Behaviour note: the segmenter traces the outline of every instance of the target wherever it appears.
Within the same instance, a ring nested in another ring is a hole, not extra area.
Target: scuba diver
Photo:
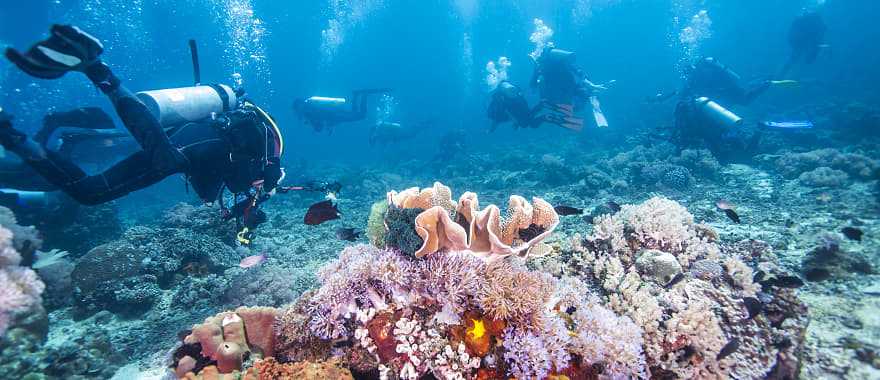
[[[721,161],[739,161],[751,156],[760,141],[761,133],[757,131],[750,136],[742,129],[743,119],[722,105],[748,105],[775,84],[787,84],[792,81],[762,81],[759,85],[749,88],[741,87],[739,75],[712,57],[704,57],[691,66],[686,78],[683,89],[668,95],[658,95],[657,100],[664,100],[678,94],[679,98],[674,114],[673,142],[681,149],[689,147],[704,145]]]
[[[740,84],[741,78],[736,72],[721,63],[713,57],[704,57],[691,66],[680,94],[682,98],[706,97],[728,105],[747,105],[751,103],[759,96],[765,92],[774,84],[782,84],[783,81],[776,81],[764,80],[757,85],[749,88],[744,87]]]
[[[387,145],[397,144],[401,142],[413,139],[418,135],[420,131],[430,127],[431,122],[423,122],[414,126],[408,127],[396,122],[379,121],[371,127],[369,135],[369,144],[372,146],[380,144]]]
[[[219,201],[227,217],[236,219],[240,227],[239,238],[247,235],[267,218],[258,206],[268,199],[285,175],[280,163],[283,147],[282,137],[273,119],[264,111],[249,101],[238,98],[239,93],[224,85],[215,85],[143,92],[136,95],[127,89],[100,58],[104,48],[100,41],[76,27],[67,25],[52,25],[50,38],[37,43],[24,53],[11,49],[6,50],[6,57],[23,71],[37,78],[56,79],[71,71],[83,72],[93,84],[110,99],[123,123],[141,149],[100,173],[89,175],[71,160],[35,141],[13,127],[9,115],[0,127],[0,144],[17,155],[48,182],[82,204],[95,205],[114,200],[134,191],[146,188],[173,174],[182,173],[200,198],[207,203]],[[234,194],[235,203],[230,210],[222,204],[224,188]]]
[[[311,125],[317,133],[326,129],[328,133],[332,133],[332,128],[338,124],[359,121],[365,119],[367,114],[367,105],[368,95],[387,93],[391,91],[390,89],[370,89],[353,91],[351,99],[314,96],[304,99],[298,99],[294,101],[294,110],[306,123]],[[347,103],[351,103],[350,108],[345,107]]]
[[[521,89],[517,86],[505,80],[500,82],[497,87],[492,93],[490,103],[488,107],[488,116],[491,121],[490,132],[494,132],[500,124],[511,121],[513,121],[515,128],[536,128],[540,125],[533,116],[534,110],[529,107],[528,102],[525,98]]]
[[[791,48],[791,54],[788,60],[777,77],[784,78],[788,75],[792,68],[798,64],[813,64],[822,48],[827,47],[824,43],[825,35],[827,28],[820,14],[815,11],[804,11],[804,13],[797,17],[792,23],[789,30],[788,38],[788,42]]]
[[[583,129],[583,120],[574,116],[575,112],[581,110],[586,103],[590,103],[597,126],[602,127],[608,127],[607,121],[601,110],[596,94],[606,89],[614,80],[604,85],[596,84],[589,80],[583,70],[576,65],[576,53],[555,48],[552,44],[548,44],[536,62],[536,66],[531,81],[531,87],[538,89],[542,101],[537,108],[535,114],[542,122],[546,122],[577,131]],[[541,113],[548,110],[549,114]]]

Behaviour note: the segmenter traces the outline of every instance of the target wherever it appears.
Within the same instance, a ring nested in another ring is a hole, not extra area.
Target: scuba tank
[[[214,113],[220,113],[235,109],[238,105],[238,98],[235,91],[227,85],[220,84],[216,85],[208,85],[138,92],[136,95],[148,108],[161,125],[165,127],[196,121],[208,118]]]
[[[737,115],[715,102],[706,97],[698,97],[694,102],[696,109],[704,116],[716,123],[728,127],[733,127],[741,125],[743,123],[743,119]]]
[[[308,104],[313,106],[317,108],[332,108],[345,105],[347,101],[345,98],[337,98],[327,97],[313,96],[304,101]]]

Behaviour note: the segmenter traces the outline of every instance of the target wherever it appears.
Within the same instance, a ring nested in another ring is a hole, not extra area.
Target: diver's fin
[[[798,81],[794,80],[774,80],[770,81],[770,83],[775,86],[790,88],[794,88],[799,86],[800,84]]]
[[[54,79],[63,76],[66,72],[74,70],[83,70],[96,62],[103,51],[103,46],[99,40],[74,26],[57,24],[52,26],[50,37],[33,45],[23,54],[9,47],[5,53],[6,57],[19,68],[32,76],[45,79]]]
[[[591,95],[590,101],[594,118],[598,127],[603,128],[608,127],[609,125],[605,116],[601,109],[601,107],[597,97]]]
[[[582,131],[584,124],[584,119],[574,116],[572,105],[562,104],[554,104],[544,102],[537,111],[538,114],[533,118],[540,123],[547,123],[556,125],[569,130],[578,131]]]

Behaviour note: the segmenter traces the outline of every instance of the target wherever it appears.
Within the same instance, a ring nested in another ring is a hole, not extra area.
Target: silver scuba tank
[[[135,95],[145,103],[149,110],[159,121],[162,126],[170,126],[209,118],[214,113],[222,113],[236,108],[238,103],[237,95],[231,87],[221,84],[146,91],[140,92]]]
[[[705,116],[716,123],[728,127],[733,127],[741,125],[743,123],[743,119],[737,115],[715,102],[706,97],[700,97],[695,100],[696,108]]]
[[[313,96],[305,100],[307,103],[315,106],[321,108],[327,108],[345,105],[347,101],[345,98],[324,97],[318,96]]]

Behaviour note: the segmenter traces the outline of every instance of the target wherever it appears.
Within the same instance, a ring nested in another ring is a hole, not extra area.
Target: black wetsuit
[[[492,94],[491,100],[488,109],[488,116],[492,122],[490,130],[494,131],[498,125],[513,120],[518,128],[538,127],[533,117],[533,112],[521,91],[518,87],[505,81],[501,83]]]
[[[809,12],[800,16],[793,21],[788,34],[788,41],[791,48],[791,54],[789,59],[778,76],[779,80],[785,78],[794,66],[799,63],[810,64],[816,60],[821,49],[827,28],[820,14],[815,12]]]
[[[104,75],[113,80],[95,80],[96,74],[90,76],[110,98],[124,124],[142,149],[98,174],[88,175],[68,158],[48,149],[37,150],[22,148],[27,144],[18,144],[6,147],[18,154],[23,160],[48,181],[80,203],[92,205],[107,202],[152,185],[171,175],[179,173],[185,174],[196,193],[206,202],[218,201],[224,186],[234,193],[248,193],[255,181],[265,180],[261,190],[268,192],[276,187],[281,171],[278,160],[267,158],[268,131],[253,111],[237,110],[223,114],[215,120],[190,123],[165,131],[144,104],[118,82],[108,70]]]
[[[591,92],[585,84],[586,74],[575,63],[575,54],[557,49],[545,49],[538,61],[531,82],[533,88],[538,88],[542,100],[557,105],[573,105],[576,109],[580,109],[590,97]]]
[[[688,74],[685,86],[679,94],[684,98],[706,97],[723,105],[729,106],[734,105],[748,105],[769,88],[771,82],[765,81],[757,86],[747,89],[740,85],[740,76],[713,58],[704,58],[695,64]]]
[[[327,130],[332,132],[332,127],[344,123],[361,121],[366,118],[368,109],[367,104],[368,95],[382,92],[386,92],[389,90],[359,90],[353,92],[349,100],[351,103],[351,108],[345,108],[343,104],[322,104],[312,98],[307,99],[303,101],[298,111],[303,119],[317,131]]]
[[[679,92],[680,98],[674,113],[675,127],[673,140],[680,149],[691,147],[706,147],[722,162],[744,161],[755,151],[760,139],[759,132],[748,136],[741,127],[733,127],[726,125],[719,125],[700,111],[698,98],[705,97],[725,107],[736,105],[748,105],[770,87],[770,81],[765,81],[757,86],[747,89],[740,85],[740,76],[712,58],[704,58],[694,65],[688,74],[684,88]]]

